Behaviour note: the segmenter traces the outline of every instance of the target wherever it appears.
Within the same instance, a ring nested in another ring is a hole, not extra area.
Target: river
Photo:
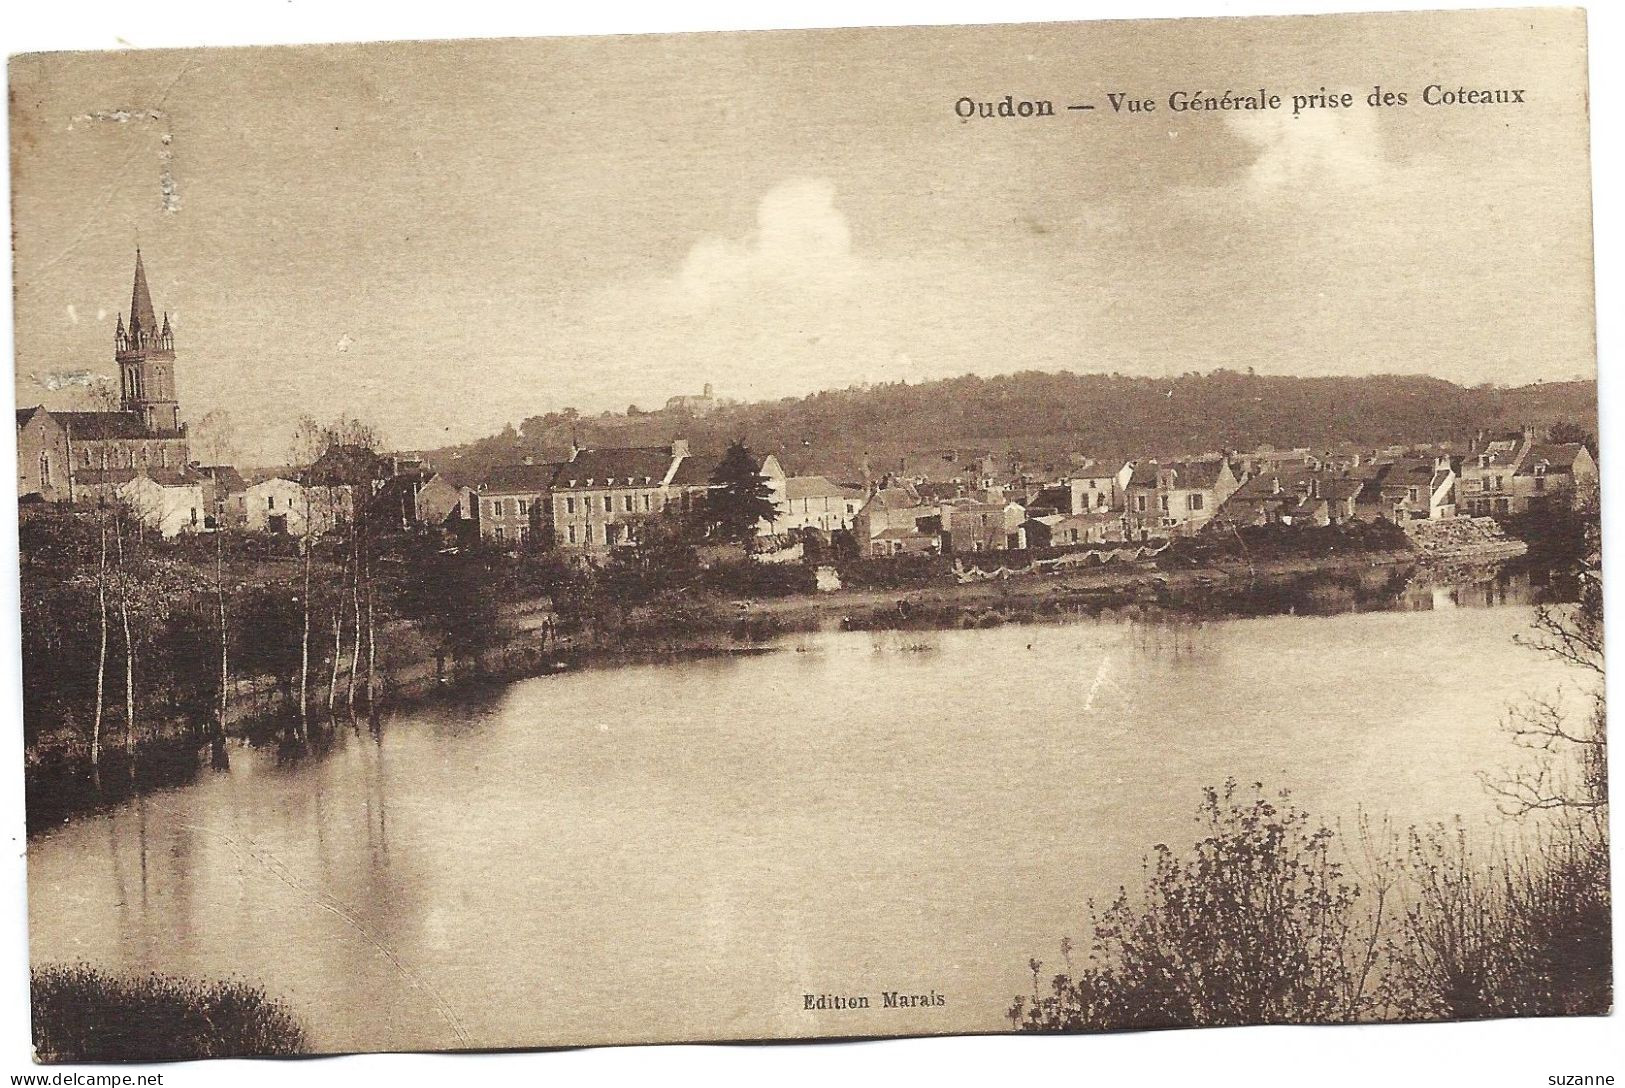
[[[31,959],[36,963],[82,960],[107,970],[250,979],[290,1004],[321,1051],[529,1046],[621,1041],[1001,1030],[1010,997],[1030,986],[1029,956],[1058,968],[1063,934],[1084,945],[1084,902],[1138,879],[1141,856],[1155,843],[1189,844],[1201,788],[1229,777],[1292,790],[1295,801],[1325,819],[1351,822],[1361,808],[1407,823],[1456,817],[1483,828],[1499,819],[1477,776],[1519,759],[1500,723],[1507,704],[1579,678],[1513,641],[1532,619],[1526,585],[1410,587],[1385,610],[1161,623],[1115,615],[1067,623],[934,632],[832,632],[787,637],[769,654],[567,673],[515,683],[483,701],[422,707],[340,736],[326,754],[289,763],[269,751],[234,747],[230,768],[37,833],[29,842]],[[807,1011],[804,994],[870,995],[875,1009]],[[878,1008],[884,990],[942,994],[943,1006]]]

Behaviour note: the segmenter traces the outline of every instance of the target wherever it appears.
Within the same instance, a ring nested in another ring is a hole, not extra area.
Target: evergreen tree
[[[741,544],[748,555],[752,551],[759,521],[774,519],[777,513],[769,482],[759,471],[759,464],[740,438],[730,444],[709,478],[713,487],[706,497],[706,510],[713,533],[718,539]]]

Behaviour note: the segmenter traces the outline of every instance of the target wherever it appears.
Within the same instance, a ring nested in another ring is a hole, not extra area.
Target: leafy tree
[[[500,604],[504,598],[507,575],[504,558],[481,548],[446,548],[432,536],[413,537],[402,550],[402,567],[393,586],[396,609],[435,644],[437,675],[443,673],[447,659],[479,667],[485,652],[503,640]]]
[[[1583,445],[1594,458],[1598,455],[1597,439],[1594,431],[1582,424],[1570,419],[1564,419],[1553,423],[1548,430],[1548,440],[1553,443],[1566,444],[1573,443]]]
[[[768,479],[760,473],[760,466],[742,439],[736,439],[730,444],[710,476],[712,487],[705,500],[705,508],[716,538],[741,545],[748,555],[752,550],[759,522],[773,519],[777,513]]]

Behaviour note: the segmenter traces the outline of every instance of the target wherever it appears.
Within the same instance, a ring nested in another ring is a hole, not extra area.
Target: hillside
[[[1478,430],[1570,421],[1596,433],[1596,385],[1589,380],[1514,387],[1465,387],[1430,377],[1386,375],[1326,378],[1266,377],[1221,370],[1169,379],[1097,374],[1026,372],[991,378],[969,376],[915,385],[893,384],[835,391],[771,402],[722,406],[700,419],[681,411],[580,416],[570,411],[537,416],[486,440],[426,453],[432,464],[474,472],[525,458],[563,459],[573,439],[585,446],[656,445],[685,436],[697,453],[712,455],[740,436],[759,454],[777,451],[791,471],[858,479],[866,459],[873,474],[891,471],[947,477],[974,456],[992,452],[1003,466],[1013,458],[1037,473],[1060,471],[1076,453],[1104,459],[1250,449],[1263,445],[1324,447],[1347,440],[1363,447],[1405,442],[1469,441]]]

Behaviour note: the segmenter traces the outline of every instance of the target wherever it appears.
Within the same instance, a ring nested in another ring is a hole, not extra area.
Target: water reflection
[[[1081,903],[1134,880],[1149,845],[1188,837],[1199,788],[1230,776],[1293,788],[1301,804],[1331,821],[1365,808],[1407,822],[1461,814],[1481,825],[1495,814],[1475,775],[1513,756],[1499,722],[1507,702],[1565,678],[1560,667],[1512,643],[1531,617],[1528,607],[1433,608],[1432,590],[1371,584],[1413,606],[1240,620],[1159,605],[1116,609],[1080,622],[959,630],[799,635],[772,655],[566,673],[513,684],[468,710],[451,701],[331,731],[323,754],[284,760],[275,749],[236,749],[229,769],[36,834],[29,847],[31,957],[37,962],[83,959],[110,970],[250,978],[291,1003],[321,1048],[508,1046],[599,1041],[634,1024],[650,1039],[852,1030],[805,1017],[793,995],[879,985],[946,991],[951,1003],[927,1030],[997,1030],[1029,954],[1076,930]],[[1462,600],[1504,603],[1530,587],[1515,581],[1493,592],[1467,588]],[[881,1012],[860,1030],[920,1031],[920,1021]],[[1475,682],[1439,684],[1471,660]]]

